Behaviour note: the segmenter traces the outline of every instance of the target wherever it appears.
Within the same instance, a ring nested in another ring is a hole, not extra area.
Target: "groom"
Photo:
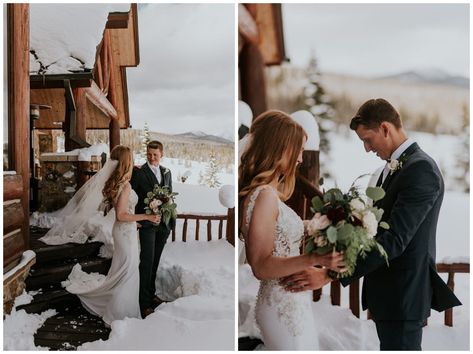
[[[141,226],[139,230],[140,246],[140,266],[139,264],[140,278],[139,301],[142,317],[144,318],[151,314],[161,301],[156,295],[156,285],[155,287],[157,269],[163,249],[170,232],[174,226],[175,220],[171,219],[170,224],[166,225],[163,220],[159,225],[146,221],[140,222]],[[131,184],[138,196],[138,202],[135,209],[136,214],[145,214],[145,205],[144,201],[147,193],[153,190],[155,184],[162,186],[168,186],[172,192],[172,179],[170,170],[160,165],[160,161],[163,155],[163,144],[158,141],[150,141],[147,146],[147,162],[140,168],[134,168],[131,181]]]
[[[399,114],[390,103],[383,99],[371,99],[364,103],[351,121],[350,126],[362,141],[366,152],[372,152],[387,163],[377,182],[386,192],[385,197],[374,205],[385,210],[382,219],[390,225],[389,231],[379,228],[375,239],[385,248],[389,258],[389,267],[377,251],[370,252],[364,260],[360,258],[352,277],[340,279],[343,286],[347,286],[354,280],[364,276],[362,295],[363,310],[368,308],[376,324],[381,350],[421,350],[423,324],[430,315],[430,308],[441,311],[461,304],[436,272],[436,227],[444,193],[444,184],[442,176],[435,162],[412,140],[407,138]],[[309,270],[300,276],[309,285],[322,285],[327,282],[324,272]],[[289,284],[295,280],[289,278],[284,280]]]

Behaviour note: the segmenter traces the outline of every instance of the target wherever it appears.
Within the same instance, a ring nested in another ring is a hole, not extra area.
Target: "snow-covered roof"
[[[30,4],[30,74],[67,74],[92,70],[94,65],[97,47],[101,43],[109,12],[128,12],[131,4]]]

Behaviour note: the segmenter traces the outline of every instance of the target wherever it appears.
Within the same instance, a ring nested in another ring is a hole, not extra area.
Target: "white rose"
[[[399,169],[400,167],[400,162],[398,160],[395,159],[391,160],[388,164],[388,168],[393,172]]]
[[[378,223],[376,219],[376,216],[370,211],[366,211],[363,215],[363,227],[367,229],[369,238],[372,238],[376,235],[377,231]]]
[[[320,213],[316,213],[312,219],[309,222],[307,226],[307,230],[309,234],[310,235],[314,235],[318,230],[322,230],[329,226],[331,222],[327,217],[326,215],[321,215]]]
[[[150,209],[154,210],[153,211],[157,210],[162,203],[160,200],[156,199],[154,200],[152,200],[149,205]]]
[[[356,198],[357,199],[352,199],[350,202],[350,206],[352,211],[361,211],[365,209],[365,205],[364,204],[360,199]]]

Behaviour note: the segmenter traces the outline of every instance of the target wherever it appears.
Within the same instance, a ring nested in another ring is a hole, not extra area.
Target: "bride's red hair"
[[[133,167],[133,157],[130,148],[122,145],[118,145],[113,148],[110,155],[110,159],[118,161],[118,164],[115,170],[105,184],[103,191],[104,201],[107,205],[107,210],[110,210],[116,204],[120,192],[122,188],[131,178]]]
[[[271,110],[263,113],[254,120],[250,129],[250,140],[247,148],[241,157],[238,186],[239,192],[239,205],[241,210],[246,197],[252,190],[261,185],[268,184],[276,178],[280,178],[278,189],[281,200],[285,201],[292,195],[295,185],[295,176],[298,156],[303,143],[304,137],[307,138],[307,135],[303,128],[288,115],[281,111],[275,110]]]

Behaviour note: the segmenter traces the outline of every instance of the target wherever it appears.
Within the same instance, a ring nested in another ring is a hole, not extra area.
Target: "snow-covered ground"
[[[453,178],[456,173],[455,159],[460,147],[459,139],[454,136],[435,136],[423,133],[414,133],[410,135],[417,141],[421,148],[432,156],[443,170],[447,188],[439,219],[437,234],[437,262],[453,263],[458,262],[469,262],[469,219],[470,211],[469,194],[456,191]],[[323,294],[320,301],[312,304],[312,310],[317,321],[320,350],[377,350],[379,346],[374,323],[366,318],[366,312],[361,313],[361,320],[352,315],[348,307],[348,288],[342,288],[342,302],[340,307],[330,305],[329,286],[323,288]],[[470,346],[469,338],[470,328],[470,279],[469,274],[455,274],[455,293],[463,305],[453,309],[454,326],[451,328],[444,325],[444,314],[433,311],[427,327],[424,328],[423,350],[469,350]],[[374,155],[365,153],[361,142],[353,132],[348,130],[341,133],[330,133],[331,153],[329,158],[321,157],[336,180],[326,180],[323,188],[328,189],[336,185],[344,190],[348,189],[352,182],[360,175],[373,172],[385,164]],[[251,272],[249,265],[239,265],[239,336],[260,337],[254,319],[254,306],[259,283]],[[360,185],[367,185],[369,177],[360,180]],[[446,283],[448,274],[440,274]]]

